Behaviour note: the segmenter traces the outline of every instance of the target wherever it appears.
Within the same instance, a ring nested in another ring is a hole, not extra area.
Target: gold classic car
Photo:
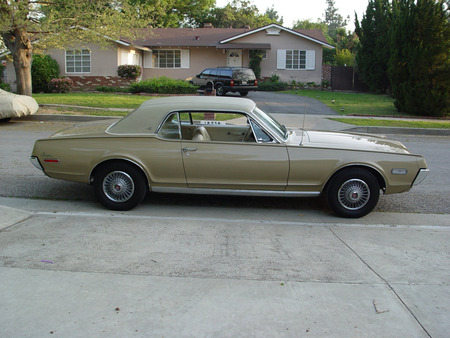
[[[206,97],[192,96],[152,99],[145,102],[137,109],[116,123],[102,122],[82,124],[59,132],[46,139],[37,140],[31,156],[32,163],[50,177],[59,179],[92,184],[96,197],[107,208],[115,210],[128,210],[139,204],[148,192],[266,196],[287,196],[300,197],[325,195],[330,207],[337,215],[345,217],[361,217],[373,210],[377,203],[381,191],[387,194],[404,192],[422,181],[429,172],[423,156],[412,154],[399,142],[375,136],[337,132],[308,131],[299,129],[288,129],[257,107],[252,100],[241,98]]]

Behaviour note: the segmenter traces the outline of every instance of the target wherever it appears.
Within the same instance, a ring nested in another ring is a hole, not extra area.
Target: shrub
[[[32,89],[33,93],[45,92],[49,92],[48,85],[51,79],[59,78],[60,71],[58,63],[54,59],[47,55],[34,55],[31,68],[32,84]]]
[[[7,91],[11,92],[9,91],[11,91],[10,85],[11,84],[7,83],[0,82],[0,89]]]
[[[262,82],[258,82],[258,90],[261,91],[280,91],[285,90],[288,86],[289,85],[285,82],[279,82],[266,81]]]
[[[130,90],[127,88],[116,87],[106,86],[99,86],[95,88],[96,91],[105,92],[127,92]]]
[[[252,69],[255,74],[256,78],[260,78],[261,76],[261,63],[263,56],[263,55],[262,51],[256,50],[250,50],[250,55],[249,68]]]
[[[197,92],[197,87],[182,80],[177,80],[166,77],[162,76],[164,77],[154,78],[130,84],[130,92],[135,93],[144,92],[148,93],[167,94],[192,94]]]
[[[56,78],[49,81],[48,86],[49,92],[54,93],[65,93],[69,92],[72,88],[73,84],[72,80],[68,78]]]
[[[135,80],[141,76],[142,70],[140,66],[136,65],[122,65],[118,67],[118,76],[126,78]]]

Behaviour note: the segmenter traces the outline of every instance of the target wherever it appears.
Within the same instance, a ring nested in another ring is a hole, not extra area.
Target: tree
[[[215,4],[215,0],[167,0],[163,1],[159,0],[130,0],[130,4],[133,5],[143,6],[147,8],[147,14],[150,14],[148,21],[154,27],[179,27],[183,26],[188,27],[197,27],[202,24],[204,19]]]
[[[336,33],[338,28],[346,27],[348,16],[346,20],[338,13],[338,9],[335,6],[335,1],[333,0],[325,0],[327,4],[327,7],[324,14],[324,18],[323,23],[327,24],[329,36],[330,35],[334,40],[336,37]]]
[[[258,9],[255,5],[251,5],[251,1],[245,0],[234,0],[222,8],[216,7],[212,8],[208,15],[203,19],[203,23],[211,23],[214,27],[223,28],[243,28],[248,26],[253,28],[267,25],[273,23],[278,23],[275,17],[271,18],[267,15],[260,14]]]
[[[263,14],[267,17],[273,22],[275,22],[279,24],[279,25],[283,25],[283,17],[280,18],[278,12],[275,10],[273,4],[271,8],[267,8],[265,13]]]
[[[377,92],[386,93],[390,86],[390,82],[387,74],[388,62],[390,55],[390,36],[389,38],[391,24],[390,20],[391,14],[391,7],[388,0],[370,0],[365,13],[360,24],[356,15],[355,20],[355,31],[359,39],[359,44],[357,48],[356,60],[358,71],[361,76],[363,81],[368,85],[370,91]]]
[[[355,56],[350,50],[346,49],[341,49],[343,50],[338,50],[336,51],[335,60],[335,64],[339,66],[353,66],[354,64],[354,60]]]
[[[33,49],[43,49],[53,47],[62,48],[70,44],[92,42],[105,45],[106,41],[105,36],[115,39],[122,37],[137,38],[138,28],[143,27],[148,24],[149,8],[145,6],[131,5],[129,1],[109,0],[14,0],[0,0],[0,35],[3,42],[11,53],[16,74],[17,82],[17,90],[19,94],[31,95],[32,84],[31,73],[31,65]]]
[[[450,49],[450,34],[449,13],[443,0],[394,0],[392,10],[391,41],[391,51],[388,66],[388,73],[392,89],[392,94],[395,99],[394,103],[398,111],[416,115],[445,116],[449,114],[450,100],[450,62],[448,54]]]

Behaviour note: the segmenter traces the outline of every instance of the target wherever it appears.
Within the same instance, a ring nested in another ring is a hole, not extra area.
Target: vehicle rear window
[[[233,74],[233,78],[237,80],[255,80],[256,78],[254,72],[250,69],[237,69],[239,70],[234,70]]]

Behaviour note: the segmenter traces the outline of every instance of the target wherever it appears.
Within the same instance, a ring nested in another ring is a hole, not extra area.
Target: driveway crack
[[[352,247],[348,244],[334,231],[329,227],[326,228],[344,245],[371,271],[379,278],[384,282],[397,298],[403,305],[422,329],[427,335],[427,336],[431,338],[431,334],[430,334],[410,308],[404,301],[389,282],[379,273],[364,260]],[[376,309],[376,305],[374,304],[374,305]]]

